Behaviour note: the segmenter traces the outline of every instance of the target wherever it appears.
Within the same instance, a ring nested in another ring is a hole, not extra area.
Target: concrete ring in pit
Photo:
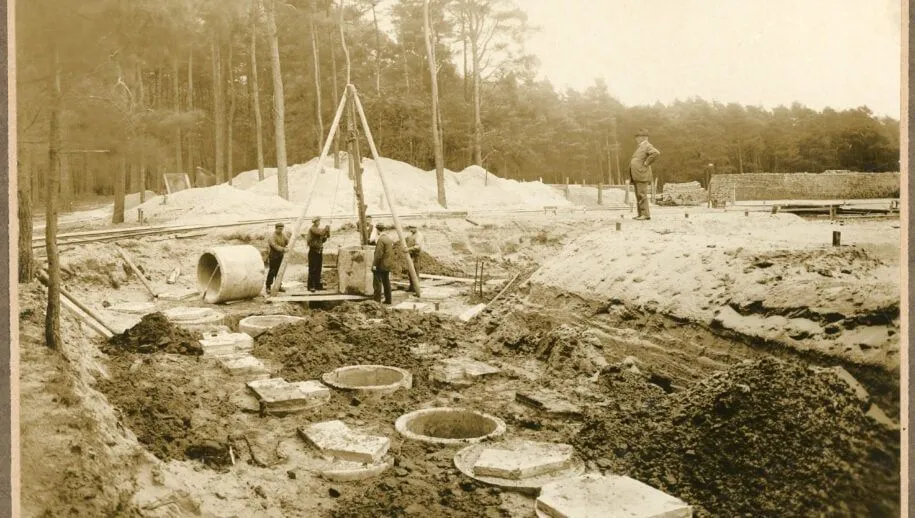
[[[393,393],[401,388],[412,389],[412,375],[409,371],[399,368],[380,365],[355,365],[339,368],[322,375],[323,382],[335,388],[345,390],[350,390],[379,395],[385,395]]]
[[[429,443],[448,445],[476,443],[502,435],[506,429],[505,422],[496,417],[469,409],[444,407],[418,410],[401,416],[395,421],[395,429],[406,438]]]
[[[464,475],[487,484],[493,485],[501,488],[514,490],[523,493],[536,495],[544,485],[563,479],[583,474],[585,470],[584,462],[579,457],[573,457],[570,465],[559,470],[531,477],[516,480],[491,476],[479,476],[474,474],[474,466],[483,451],[487,446],[480,444],[474,444],[457,452],[454,458],[454,464]]]
[[[211,330],[213,326],[221,324],[224,320],[225,314],[211,308],[189,307],[175,307],[162,312],[170,322],[178,326],[193,330],[202,331]]]
[[[256,315],[247,317],[239,321],[239,331],[245,333],[254,338],[264,333],[270,328],[285,324],[298,322],[306,319],[289,315],[277,314],[275,315]]]

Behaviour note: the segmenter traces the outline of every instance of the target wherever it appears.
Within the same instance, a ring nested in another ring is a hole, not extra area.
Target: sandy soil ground
[[[396,416],[426,406],[460,405],[498,415],[508,423],[507,436],[573,443],[591,470],[629,474],[695,504],[699,516],[767,515],[778,505],[799,515],[860,516],[898,514],[899,432],[865,415],[875,401],[892,417],[898,415],[899,219],[833,222],[805,220],[791,216],[699,210],[658,209],[650,223],[621,219],[619,212],[490,216],[422,221],[435,267],[472,276],[475,258],[486,257],[493,278],[537,271],[468,325],[446,316],[395,312],[367,302],[324,309],[250,301],[218,307],[230,329],[246,314],[276,312],[305,316],[307,321],[268,332],[256,340],[254,354],[287,380],[315,379],[322,371],[357,362],[377,362],[412,369],[416,383],[411,391],[377,401],[361,401],[335,391],[329,404],[293,417],[260,417],[241,381],[231,379],[209,358],[163,351],[149,353],[112,349],[65,311],[65,356],[42,347],[43,296],[37,285],[20,287],[23,515],[244,516],[532,516],[532,497],[488,487],[461,475],[451,464],[455,449],[403,441],[392,428]],[[309,469],[310,448],[295,433],[299,425],[333,418],[391,438],[395,466],[377,478],[357,483],[325,482]],[[65,286],[115,327],[131,328],[141,315],[116,311],[124,303],[154,302],[108,243],[68,249],[61,258]],[[198,254],[213,244],[251,244],[263,250],[267,225],[216,231],[189,239],[147,238],[120,242],[158,290],[175,289],[164,281],[173,268],[181,268],[180,286],[194,287]],[[464,388],[430,383],[426,374],[437,359],[467,355],[503,369],[493,379]],[[516,393],[544,389],[558,390],[583,411],[576,417],[554,415],[516,403]],[[810,365],[847,367],[872,394],[862,402],[837,378],[806,369]],[[355,243],[355,233],[336,228],[332,248]],[[288,279],[303,280],[305,259],[297,254]],[[181,305],[208,306],[201,301],[158,302],[153,312]],[[830,247],[831,231],[841,230],[844,247]],[[487,299],[500,290],[498,283],[488,288]],[[456,284],[466,298],[469,284]]]

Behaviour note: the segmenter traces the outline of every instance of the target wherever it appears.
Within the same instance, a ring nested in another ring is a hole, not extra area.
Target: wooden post
[[[839,231],[833,231],[832,234],[832,245],[837,247],[840,246],[841,240],[841,232]]]
[[[143,274],[132,261],[124,250],[119,246],[115,247],[131,269],[139,278],[144,287],[145,287],[154,298],[158,298],[158,294],[156,293],[148,282]]]
[[[363,130],[367,139],[385,195],[391,211],[392,216],[399,239],[404,251],[406,251],[407,247],[398,215],[395,207],[395,203],[382,170],[381,163],[381,158],[378,152],[360,99],[357,93],[354,85],[350,84],[346,88],[352,92],[352,98],[355,102],[357,110],[363,126]],[[406,253],[406,259],[410,277],[413,282],[417,298],[421,298],[420,282],[410,255]]]
[[[565,196],[568,200],[570,196],[569,179],[566,175],[565,180],[565,188],[564,186]]]
[[[598,205],[602,205],[603,204],[602,193],[602,184],[598,181],[597,188],[597,201]]]
[[[836,208],[834,205],[830,205],[829,210],[829,216],[830,220],[835,220],[836,218]]]
[[[287,245],[287,251],[292,250],[295,243],[300,232],[308,211],[311,202],[315,184],[319,175],[323,171],[324,163],[334,139],[343,112],[346,105],[347,95],[345,91],[339,104],[327,138],[318,161],[318,170],[316,170],[312,180],[310,189],[309,196],[297,221],[293,232]],[[287,252],[283,258],[274,283],[271,288],[270,295],[274,296],[278,291],[283,279],[289,256]]]
[[[617,232],[621,230],[621,222],[616,222],[615,227]]]

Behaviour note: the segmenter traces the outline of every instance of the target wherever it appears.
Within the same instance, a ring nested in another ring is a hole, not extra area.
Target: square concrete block
[[[317,391],[306,392],[298,384],[286,382],[283,378],[271,378],[273,379],[251,381],[246,385],[252,390],[268,412],[283,413],[290,413],[304,410],[324,403],[329,400],[329,392]]]
[[[684,502],[643,483],[628,477],[612,475],[587,474],[577,477],[566,479],[544,486],[536,502],[536,509],[550,518],[598,518],[619,517],[642,518],[692,518],[692,508]]]
[[[312,399],[318,400],[329,401],[331,396],[331,392],[329,388],[320,382],[315,380],[307,380],[309,381],[295,382],[290,384],[298,389],[298,390]]]
[[[500,448],[496,446],[483,450],[473,467],[474,474],[480,476],[490,476],[515,480],[520,480],[564,469],[571,464],[574,451],[572,445],[526,441],[511,449]]]
[[[371,436],[353,431],[342,421],[337,420],[312,424],[300,430],[300,434],[317,447],[323,454],[332,456],[339,459],[370,464],[375,463],[383,457],[390,447],[390,441],[387,437]]]
[[[467,358],[453,358],[440,360],[433,368],[432,373],[433,377],[439,381],[451,384],[469,384],[481,377],[494,374],[501,372],[499,368]]]
[[[261,376],[269,376],[268,370],[260,360],[250,355],[236,355],[232,356],[226,356],[219,359],[221,367],[231,375],[236,376],[257,376],[256,380]]]
[[[252,351],[253,347],[253,338],[244,333],[221,333],[206,337],[199,341],[204,352],[204,356],[214,356],[216,357]]]
[[[515,397],[516,401],[527,406],[549,413],[568,416],[581,416],[581,409],[567,400],[560,394],[554,391],[546,390],[540,390],[533,392],[517,392]]]

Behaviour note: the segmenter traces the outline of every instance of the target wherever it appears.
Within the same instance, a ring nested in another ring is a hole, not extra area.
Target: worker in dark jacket
[[[290,236],[284,232],[284,223],[276,223],[275,227],[275,231],[268,239],[268,272],[266,280],[266,289],[269,294],[273,282],[277,275],[287,249]],[[285,291],[281,286],[280,291]]]
[[[652,180],[652,171],[650,166],[658,157],[660,153],[657,149],[648,142],[648,135],[647,130],[642,129],[637,132],[635,137],[637,146],[630,163],[630,176],[635,188],[638,211],[638,216],[634,219],[639,220],[650,220],[648,193]]]
[[[375,247],[374,259],[372,268],[373,274],[373,297],[376,302],[381,302],[382,298],[382,290],[384,297],[384,304],[391,305],[392,299],[390,277],[390,273],[394,266],[394,241],[387,231],[388,227],[383,224],[378,224],[379,234]]]
[[[321,278],[323,262],[323,245],[330,235],[329,225],[322,228],[320,227],[321,217],[314,217],[313,223],[308,232],[308,272],[307,289],[311,292],[318,290],[323,290],[323,286]]]

